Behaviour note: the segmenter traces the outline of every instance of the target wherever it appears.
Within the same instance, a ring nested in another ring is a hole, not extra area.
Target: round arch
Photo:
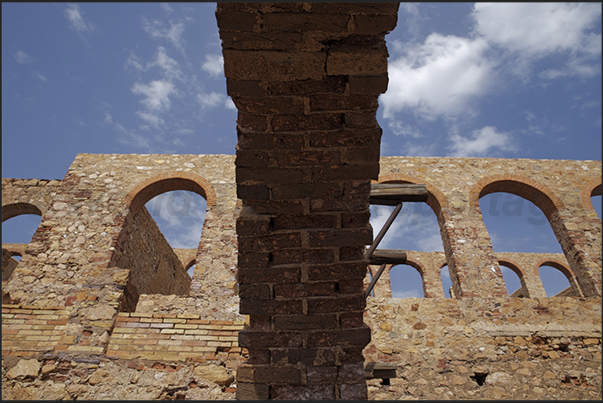
[[[21,215],[28,214],[32,214],[42,216],[42,211],[36,206],[32,204],[28,203],[10,203],[12,204],[2,205],[2,222],[14,217]]]
[[[591,201],[591,197],[596,196],[602,196],[602,183],[601,178],[593,178],[585,183],[582,187],[580,193],[580,197],[584,208],[588,210],[594,210]]]
[[[509,259],[498,259],[499,266],[500,265],[502,265],[508,268],[514,272],[521,279],[523,279],[525,275],[524,271],[515,263]]]
[[[538,269],[543,266],[549,266],[554,268],[558,270],[564,274],[564,275],[570,283],[571,284],[574,277],[574,273],[573,272],[570,268],[558,261],[550,259],[547,259],[540,261],[536,266]]]
[[[128,194],[125,199],[126,205],[134,214],[149,201],[156,196],[169,191],[182,190],[194,192],[202,196],[207,201],[207,208],[217,205],[216,193],[212,186],[207,180],[200,176],[189,172],[175,172],[171,173],[163,173],[147,179],[135,186]]]
[[[472,188],[469,195],[470,205],[479,210],[479,199],[489,194],[499,192],[510,193],[523,198],[531,202],[539,208],[540,208],[550,222],[553,213],[559,209],[565,208],[562,201],[548,188],[527,178],[512,174],[506,174],[502,175],[494,175],[480,179]]]
[[[421,184],[425,184],[428,192],[428,198],[426,202],[429,207],[433,210],[437,217],[440,217],[444,209],[449,207],[449,203],[445,195],[437,188],[433,185],[420,178],[412,176],[399,174],[387,174],[379,176],[378,183],[398,183]]]

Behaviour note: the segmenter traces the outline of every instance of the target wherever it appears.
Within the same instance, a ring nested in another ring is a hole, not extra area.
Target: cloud
[[[64,13],[70,23],[70,26],[79,33],[86,32],[90,32],[94,30],[92,24],[85,22],[83,18],[83,14],[78,4],[70,3],[67,7]]]
[[[178,49],[184,52],[184,41],[182,38],[182,34],[184,30],[185,24],[181,22],[175,23],[171,21],[169,27],[164,27],[164,23],[158,20],[149,21],[146,19],[143,20],[143,29],[153,38],[165,39],[170,42]]]
[[[29,63],[33,61],[33,58],[26,53],[22,51],[17,51],[14,55],[15,60],[20,64],[24,64]]]
[[[222,106],[228,109],[236,109],[234,103],[231,98],[223,94],[215,92],[205,93],[197,94],[197,99],[202,109],[214,108],[215,107]]]
[[[419,298],[423,297],[422,293],[418,290],[412,290],[404,291],[396,290],[392,290],[392,298]]]
[[[466,113],[471,100],[486,93],[492,68],[491,63],[483,56],[488,43],[481,39],[470,39],[433,33],[420,45],[411,44],[407,47],[405,56],[391,62],[388,67],[389,83],[387,92],[380,96],[380,102],[384,108],[383,117],[392,118],[395,112],[406,111],[426,119],[431,120],[441,117],[450,117]]]
[[[587,45],[588,39],[584,31],[590,27],[601,17],[601,5],[594,3],[518,3],[475,3],[473,13],[476,24],[475,31],[481,35],[489,42],[503,47],[514,52],[541,57],[544,55],[559,51],[583,51]]]
[[[34,73],[38,79],[39,79],[44,82],[48,81],[47,80],[45,76],[40,73],[36,71],[34,71]]]
[[[493,150],[513,151],[515,148],[512,137],[509,133],[498,133],[496,127],[487,126],[479,130],[476,130],[471,133],[471,138],[467,138],[462,136],[457,133],[453,134],[450,138],[452,143],[449,147],[453,157],[465,157],[474,156],[472,157],[484,156]]]
[[[599,64],[593,64],[601,53],[601,35],[586,32],[601,18],[601,5],[596,3],[519,3],[475,3],[472,15],[476,24],[475,33],[485,39],[492,46],[507,52],[510,59],[507,64],[514,73],[527,80],[535,62],[549,55],[564,53],[569,55],[568,61],[562,70],[548,69],[538,75],[544,79],[553,79],[566,76],[580,76],[591,77],[600,72]]]
[[[222,55],[214,54],[206,54],[205,57],[205,61],[202,65],[202,69],[208,72],[212,77],[217,76],[223,73],[224,60]]]
[[[385,249],[390,248],[429,252],[438,251],[443,251],[443,245],[436,216],[430,208],[424,203],[406,203],[401,211],[388,230],[377,248]],[[381,206],[376,205],[370,207],[371,213],[370,223],[373,228],[373,234],[375,239],[393,210],[393,207]]]
[[[169,5],[169,3],[161,3],[161,8],[168,13],[168,14],[173,12],[173,10]]]
[[[174,85],[168,81],[164,80],[155,80],[146,85],[137,83],[136,82],[132,88],[132,92],[137,95],[142,95],[147,97],[141,101],[149,110],[154,111],[164,111],[169,110],[171,103],[169,96],[176,92]]]

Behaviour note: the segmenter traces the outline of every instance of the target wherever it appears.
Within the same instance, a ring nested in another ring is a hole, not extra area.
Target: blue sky
[[[2,177],[62,179],[77,153],[123,153],[235,154],[236,110],[226,91],[214,3],[2,3]],[[385,37],[389,52],[389,89],[380,98],[378,119],[383,130],[382,155],[601,160],[601,3],[401,3],[397,28]],[[530,225],[526,219],[534,216],[526,200],[522,217],[484,215],[496,252],[561,252],[549,225]],[[205,202],[181,193],[147,204],[160,227],[174,247],[197,247]],[[435,217],[428,209],[408,204],[381,247],[431,251],[442,249]],[[28,242],[40,219],[26,232],[25,215],[3,223],[3,242]],[[389,213],[373,209],[374,234]],[[191,208],[168,209],[169,203],[190,203]],[[511,235],[520,225],[528,243]],[[411,291],[400,289],[398,295],[410,295]],[[594,202],[601,217],[599,196]]]

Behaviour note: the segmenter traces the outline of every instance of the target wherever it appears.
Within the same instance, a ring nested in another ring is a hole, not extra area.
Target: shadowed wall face
[[[238,139],[236,165],[237,195],[243,202],[243,209],[237,221],[239,247],[238,278],[240,289],[240,313],[250,315],[250,325],[240,333],[239,345],[249,350],[249,364],[238,369],[238,399],[367,399],[362,350],[370,340],[370,330],[363,322],[364,307],[363,280],[368,266],[363,254],[364,247],[372,242],[368,203],[371,181],[378,178],[381,129],[376,122],[377,98],[387,87],[387,51],[383,36],[396,25],[398,4],[220,3],[216,12],[222,43],[228,92],[238,109]]]

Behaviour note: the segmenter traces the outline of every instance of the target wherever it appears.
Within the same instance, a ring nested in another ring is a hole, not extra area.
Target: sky
[[[235,154],[237,110],[227,94],[214,3],[2,3],[2,178],[62,179],[77,153]],[[380,96],[377,117],[383,130],[381,156],[414,156],[601,160],[601,3],[400,3],[397,27],[385,37],[389,53],[389,88]],[[529,202],[507,195],[489,195],[479,200],[495,252],[562,252],[558,243],[539,210]],[[161,195],[146,205],[173,248],[197,248],[206,204],[200,196],[180,192]],[[424,204],[407,203],[379,247],[427,251],[443,251],[435,214]],[[3,223],[2,242],[29,242],[41,218],[22,215]],[[422,296],[416,282],[409,281],[402,265],[391,270],[394,297]],[[375,236],[392,210],[385,207],[370,208]],[[542,278],[547,292],[556,293],[566,287],[555,272]],[[503,276],[511,293],[520,285],[515,275],[503,267]],[[502,215],[489,214],[492,197],[497,196]],[[592,199],[601,218],[601,196]],[[446,289],[450,277],[444,269],[443,280]]]

